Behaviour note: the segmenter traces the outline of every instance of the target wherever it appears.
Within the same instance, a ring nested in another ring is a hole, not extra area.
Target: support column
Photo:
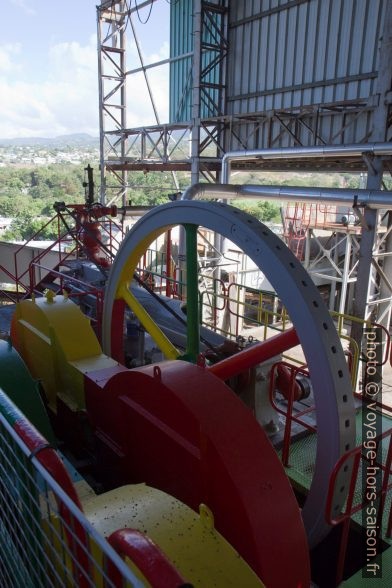
[[[353,315],[361,319],[365,319],[367,314],[367,305],[371,291],[372,264],[373,250],[377,229],[378,219],[378,210],[367,208],[366,207],[363,220],[365,226],[362,228],[357,276],[353,306]],[[368,168],[368,173],[366,189],[380,189],[382,180],[383,168],[382,160],[379,158],[374,158]],[[358,323],[354,323],[351,330],[351,335],[360,347],[362,335],[362,325]]]
[[[351,252],[351,234],[347,230],[346,238],[345,255],[341,287],[339,306],[339,313],[344,314],[346,306],[346,302],[348,285],[349,272],[350,268]]]
[[[127,110],[126,87],[126,42],[125,27],[121,27],[119,32],[121,53],[120,56],[120,68],[122,73],[123,81],[120,92],[121,108],[121,129],[122,133],[121,138],[121,155],[122,161],[124,161],[127,153],[127,138],[124,133],[124,131],[127,127]],[[128,204],[127,200],[128,186],[127,188],[128,180],[128,173],[124,168],[121,172],[122,191],[121,195],[122,205],[124,207]],[[126,4],[122,2],[120,6],[121,12],[125,12],[126,8]]]
[[[191,144],[191,185],[198,183],[199,179],[200,164],[199,157],[200,133],[200,87],[201,65],[201,36],[202,32],[201,11],[201,0],[193,0],[193,58],[192,77],[193,81],[192,102],[192,121]]]
[[[189,224],[184,225],[186,236],[186,273],[187,295],[186,303],[187,315],[187,356],[192,362],[196,362],[199,351],[200,332],[199,321],[198,288],[197,246],[197,235],[198,225]]]
[[[339,276],[337,270],[335,270],[335,276],[337,279],[331,281],[330,293],[329,302],[329,311],[336,311],[335,304],[336,290],[337,280]],[[338,255],[339,234],[340,233],[336,232],[335,239],[335,248],[333,254],[333,260],[337,267],[339,262]]]
[[[102,48],[101,50],[102,42],[102,27],[101,16],[99,7],[97,7],[97,39],[98,61],[98,86],[99,108],[99,121],[100,143],[100,203],[104,205],[106,202],[106,188],[105,183],[106,181],[104,149],[104,126],[103,103],[103,79]]]
[[[110,163],[107,158],[107,150],[110,144],[111,151],[115,153],[117,159],[124,161],[127,153],[127,138],[125,131],[127,125],[126,106],[126,37],[125,33],[127,12],[128,7],[124,0],[115,0],[116,7],[113,12],[107,2],[101,1],[97,8],[98,77],[100,140],[100,174],[101,178],[100,203],[109,205],[120,197],[122,206],[127,204],[127,173],[124,169],[112,175],[113,182],[117,182],[114,195],[108,196],[107,192],[106,173],[111,171]],[[110,30],[103,32],[109,24]],[[111,87],[114,79],[115,85]]]
[[[392,283],[392,211],[389,211],[388,215],[387,230],[389,232],[385,242],[385,251],[387,254],[383,259],[383,272],[390,283]],[[378,317],[382,317],[376,322],[380,322],[387,330],[389,330],[391,315],[391,306],[390,302],[385,302],[378,305]],[[381,277],[379,297],[381,301],[386,298],[391,298],[392,294],[389,287]]]

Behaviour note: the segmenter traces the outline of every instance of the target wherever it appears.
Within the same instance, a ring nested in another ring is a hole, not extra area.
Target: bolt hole
[[[262,233],[264,236],[268,236],[270,234],[266,231],[262,231]]]
[[[335,512],[339,510],[340,509],[340,505],[336,505],[334,508]]]
[[[345,465],[343,469],[344,472],[347,472],[349,468],[348,465]]]
[[[338,370],[338,375],[341,379],[343,376],[343,371],[342,370]]]
[[[280,245],[276,245],[276,249],[278,250],[282,250],[281,249]]]
[[[345,426],[347,429],[350,425],[350,421],[351,420],[347,419],[345,421]]]
[[[251,224],[254,222],[250,219],[249,219],[246,221],[250,224]]]
[[[335,346],[332,346],[331,349],[332,353],[334,353],[335,355],[336,351],[337,351]]]
[[[307,287],[307,285],[306,281],[302,280],[301,283],[304,287]]]
[[[326,330],[328,330],[328,326],[327,323],[323,322],[323,328]]]
[[[346,444],[345,446],[345,450],[346,452],[349,451],[350,447],[350,444]]]
[[[317,308],[319,307],[319,305],[317,301],[313,301],[313,306]]]
[[[347,395],[343,395],[343,402],[347,402],[348,398]]]
[[[289,263],[289,264],[291,268],[295,268],[295,264],[292,262]]]
[[[340,489],[341,494],[345,489],[345,486],[342,486]]]

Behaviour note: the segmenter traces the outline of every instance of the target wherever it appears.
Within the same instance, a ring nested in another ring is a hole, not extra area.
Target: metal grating
[[[317,434],[310,434],[292,443],[290,447],[289,462],[289,466],[286,470],[288,476],[298,485],[303,489],[308,490],[311,484],[316,460],[317,438]],[[385,540],[391,542],[388,538],[385,537],[392,500],[392,490],[387,495],[383,514],[382,527],[382,535]],[[362,462],[360,462],[354,495],[353,505],[363,502],[362,479]],[[360,446],[363,440],[361,436],[362,420],[362,411],[356,415],[356,446]],[[382,462],[385,466],[387,456],[389,439],[385,439],[382,445]],[[383,416],[382,429],[384,431],[388,430],[391,426],[391,419]],[[362,524],[362,510],[351,517],[360,525]]]
[[[317,435],[313,433],[305,436],[296,441],[290,445],[289,462],[289,466],[286,470],[287,475],[297,484],[304,489],[309,490],[312,480],[316,463]],[[278,453],[281,457],[281,452]]]

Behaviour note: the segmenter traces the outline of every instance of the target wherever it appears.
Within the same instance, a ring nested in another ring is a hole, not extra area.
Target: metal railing
[[[70,213],[57,213],[42,226],[39,230],[14,252],[14,274],[3,269],[16,285],[16,299],[27,294],[31,295],[39,282],[45,279],[47,274],[42,278],[40,269],[45,269],[41,264],[49,253],[58,253],[58,261],[53,269],[58,269],[68,258],[80,258],[83,248],[80,237],[83,227]],[[110,253],[115,255],[121,243],[124,233],[123,228],[109,216],[105,216],[95,221],[102,230],[102,234],[108,241],[106,246]],[[57,236],[49,246],[38,252],[30,262],[27,268],[22,270],[20,266],[20,257],[27,246],[34,240],[39,238],[45,230],[53,225],[53,231]],[[120,240],[115,234],[116,230]],[[63,226],[65,222],[65,231]],[[37,272],[39,277],[37,280]]]
[[[357,488],[360,478],[364,476],[360,469],[366,468],[369,463],[363,445],[359,445],[341,457],[336,464],[331,476],[326,505],[325,516],[329,525],[342,525],[337,566],[336,587],[340,584],[343,578],[349,535],[351,518],[370,504],[364,490],[358,492]],[[378,490],[374,492],[375,496],[371,502],[372,506],[379,499],[379,507],[377,513],[377,525],[374,525],[374,532],[378,540],[382,536],[383,518],[388,493],[392,490],[392,484],[390,480],[392,460],[392,427],[386,431],[374,438],[375,452],[378,456],[382,454],[381,461],[375,462],[381,473],[381,478]],[[333,498],[339,484],[339,474],[348,468],[352,468],[352,472],[348,495],[341,512],[333,512]],[[387,520],[385,536],[391,539],[392,533],[392,502],[389,502],[389,513],[387,513]],[[383,441],[388,449],[381,452]]]
[[[271,369],[270,379],[269,396],[270,402],[272,406],[277,412],[285,417],[285,422],[283,443],[282,452],[282,462],[285,467],[289,467],[289,459],[290,445],[292,440],[291,436],[292,424],[296,423],[313,433],[317,432],[316,426],[314,426],[302,418],[306,415],[315,411],[316,405],[308,406],[293,414],[294,410],[296,376],[299,374],[309,377],[309,373],[305,366],[294,366],[287,362],[282,361],[274,364]],[[287,410],[283,410],[283,408],[276,403],[276,384],[278,368],[284,366],[290,373],[289,388],[287,391]]]
[[[21,294],[16,290],[11,293],[3,288],[0,288],[0,292],[1,296],[2,297],[6,298],[9,302],[14,303],[18,302],[19,298]],[[11,283],[15,283],[16,285],[16,279],[14,275],[2,265],[0,265],[0,272],[3,272],[7,277],[11,279]]]
[[[1,412],[0,415],[0,585],[4,588],[12,588],[16,586],[37,587],[71,586],[117,588],[119,584],[115,579],[121,577],[121,586],[144,586],[122,559],[99,533],[95,530],[69,495],[64,486],[64,466],[54,450],[47,445],[31,450]],[[51,460],[52,471],[59,474],[56,481],[42,463],[44,453],[47,460]]]

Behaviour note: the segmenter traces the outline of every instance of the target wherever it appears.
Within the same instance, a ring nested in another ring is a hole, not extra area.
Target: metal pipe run
[[[209,184],[194,184],[183,193],[181,200],[206,199],[223,199],[228,200],[239,198],[243,199],[286,200],[292,200],[305,203],[320,202],[339,205],[366,207],[376,209],[392,209],[392,191],[357,189],[320,188],[281,186],[249,185]]]
[[[222,183],[229,183],[231,161],[237,161],[255,159],[265,160],[319,158],[332,158],[361,156],[363,154],[371,154],[375,156],[388,156],[392,155],[392,142],[381,142],[379,143],[339,145],[330,145],[306,147],[294,147],[284,148],[234,151],[228,152],[222,157]]]
[[[300,343],[295,328],[290,329],[267,340],[256,344],[210,367],[209,371],[219,378],[225,381],[253,367],[257,364],[265,361],[292,348]]]

